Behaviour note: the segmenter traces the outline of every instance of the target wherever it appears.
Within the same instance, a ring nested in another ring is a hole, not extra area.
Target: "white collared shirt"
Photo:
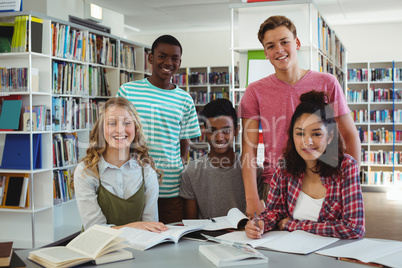
[[[114,226],[106,224],[106,219],[99,206],[97,200],[97,191],[99,187],[99,179],[89,170],[84,171],[85,166],[84,162],[80,162],[77,167],[74,173],[74,182],[77,204],[81,217],[84,228],[87,229],[95,224],[99,224],[107,226]],[[142,170],[135,159],[133,158],[128,161],[119,168],[105,161],[102,155],[98,164],[100,177],[103,187],[113,194],[123,199],[127,199],[136,193],[140,189],[142,182]],[[142,221],[158,221],[158,215],[157,202],[159,191],[159,187],[156,173],[149,165],[145,165],[144,170],[145,194],[145,205],[142,217]]]

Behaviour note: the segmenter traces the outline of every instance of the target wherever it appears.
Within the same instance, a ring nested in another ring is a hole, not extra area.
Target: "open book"
[[[375,263],[391,267],[402,267],[402,242],[390,240],[386,241],[382,240],[366,239],[362,239],[355,241],[348,241],[349,243],[327,249],[322,250],[315,252],[318,254],[335,257],[346,260],[349,259],[355,259],[365,263]]]
[[[233,228],[235,229],[239,228],[243,228],[247,223],[248,219],[238,208],[233,208],[228,211],[227,216],[216,217],[209,219],[187,220],[182,220],[183,224],[187,227],[191,227],[203,225],[204,226],[203,230],[217,230]]]
[[[199,250],[205,257],[217,266],[227,266],[248,265],[268,263],[268,257],[265,256],[251,247],[246,245],[214,244],[216,245],[200,245]]]
[[[124,238],[119,237],[120,231],[115,229],[98,225],[95,225],[90,228],[76,237],[64,247],[62,246],[45,248],[30,252],[27,258],[45,267],[69,267],[90,261],[93,261],[98,264],[133,258],[133,256],[131,252],[121,249],[129,246],[124,243]]]
[[[229,233],[213,238],[208,238],[210,240],[222,243],[226,243],[247,244],[255,248],[267,249],[272,250],[290,253],[303,254],[308,254],[326,246],[339,240],[338,238],[326,237],[313,234],[299,230],[291,232],[285,231],[271,231],[263,234],[261,239],[252,239],[247,237],[245,231],[233,232]]]
[[[168,226],[169,228],[168,230],[160,233],[153,232],[132,228],[128,227],[124,227],[120,229],[123,232],[119,235],[123,238],[126,239],[128,243],[132,248],[143,251],[163,242],[172,242],[177,243],[181,237],[188,233],[200,230],[202,226],[193,227],[173,226]]]

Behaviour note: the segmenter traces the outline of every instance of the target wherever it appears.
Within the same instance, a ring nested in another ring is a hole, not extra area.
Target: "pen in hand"
[[[258,229],[259,227],[258,221],[259,221],[256,211],[255,213],[254,211],[254,217],[255,225]]]

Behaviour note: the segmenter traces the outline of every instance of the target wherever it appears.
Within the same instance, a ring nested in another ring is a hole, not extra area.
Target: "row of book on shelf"
[[[78,145],[79,147],[77,135],[76,133],[57,133],[53,135],[53,142],[52,146],[53,152],[53,167],[63,167],[78,164]]]
[[[386,129],[383,127],[378,129],[367,131],[369,130],[365,130],[360,126],[359,125],[358,132],[359,136],[362,143],[380,143],[384,144],[387,143],[389,144],[394,142],[397,143],[401,143],[402,145],[402,131],[396,130],[395,131]]]
[[[318,61],[319,71],[322,72],[333,73],[334,67],[333,63],[327,59],[324,55],[320,54],[318,56]]]
[[[237,105],[241,103],[240,102],[245,92],[243,91],[233,91],[232,93],[231,91],[231,96],[233,96],[233,105]]]
[[[74,187],[72,185],[73,178],[72,169],[65,169],[61,170],[57,170],[53,171],[53,197],[54,205],[58,204],[74,199],[75,197]]]
[[[229,73],[225,72],[217,72],[205,73],[193,72],[189,74],[188,75],[188,84],[191,85],[206,85],[207,83],[212,84],[225,84],[229,85],[230,77]],[[176,81],[180,82],[180,84],[184,85],[187,83],[185,82],[186,74],[181,73],[183,74],[178,74],[174,76],[174,79],[176,79]]]
[[[371,185],[379,185],[392,186],[401,187],[402,185],[402,172],[398,170],[393,171],[395,172],[385,171],[368,171],[366,170],[361,172],[361,182],[362,184]]]
[[[177,73],[173,75],[172,79],[172,83],[173,83],[179,86],[186,86],[187,74],[185,73]]]
[[[69,131],[79,129],[91,128],[93,124],[97,119],[102,108],[106,100],[87,99],[63,97],[52,97],[52,108],[45,105],[35,105],[22,107],[22,103],[21,96],[17,95],[12,95],[13,99],[10,97],[3,97],[0,100],[0,131],[14,131],[18,130],[29,131]],[[19,123],[22,116],[22,124]]]
[[[5,67],[0,67],[0,92],[27,91],[28,85],[28,68]]]
[[[4,173],[0,175],[0,208],[20,208],[29,207],[29,193],[28,189],[29,181],[29,174],[8,174]]]
[[[370,69],[364,68],[358,68],[348,69],[347,72],[348,82],[366,82],[370,81],[383,82],[398,81],[402,81],[402,68],[394,68],[388,67],[390,68],[374,68]]]
[[[57,97],[52,97],[52,131],[68,131],[88,128],[90,129],[99,116],[102,108],[106,100],[85,99],[79,98]]]
[[[223,88],[221,92],[209,92],[209,93],[206,91],[193,91],[189,92],[189,93],[193,99],[195,104],[206,104],[210,101],[220,98],[228,98],[227,89],[225,89]],[[209,99],[208,97],[209,95]]]
[[[89,66],[61,61],[53,61],[52,80],[52,94],[69,94],[78,95],[101,96],[111,96],[109,81],[106,69],[101,67]]]
[[[353,119],[355,123],[369,123],[367,122],[376,123],[402,123],[402,109],[392,110],[393,109],[375,110],[370,110],[361,109],[357,110],[353,110],[351,113]]]
[[[120,73],[120,84],[122,84],[136,80],[137,80],[134,75],[134,73],[121,70]]]
[[[343,46],[339,40],[336,36],[334,32],[325,21],[319,13],[318,18],[318,49],[324,54],[328,56],[333,56],[334,60],[337,65],[341,66],[343,65],[344,51],[345,51]]]
[[[120,68],[122,68],[130,70],[136,70],[136,51],[134,47],[133,46],[122,43],[120,43]],[[147,58],[145,58],[145,61],[147,61]]]
[[[190,150],[189,153],[189,160],[194,161],[192,160],[196,160],[200,158],[208,153],[208,151],[206,150],[200,149],[202,150]]]
[[[116,40],[112,40],[108,37],[104,36],[99,36],[86,30],[81,30],[75,29],[70,26],[57,23],[52,23],[51,26],[52,48],[52,56],[68,59],[106,65],[117,67],[116,50]]]
[[[0,24],[0,28],[2,33],[2,42],[0,42],[0,53],[21,52],[25,52],[29,51],[28,45],[31,44],[31,51],[41,53],[42,51],[42,40],[43,24],[43,20],[39,18],[31,16],[31,23],[29,23],[29,15],[24,15],[22,16],[16,16],[13,22],[5,22]],[[29,35],[29,31],[31,31],[31,42],[28,41]]]
[[[376,88],[370,87],[369,90],[365,89],[361,89],[357,90],[348,89],[347,94],[347,101],[350,102],[366,102],[370,99],[370,102],[393,102],[391,101],[400,102],[402,101],[402,89],[396,88],[395,89],[389,88]]]
[[[361,152],[362,163],[373,164],[395,165],[401,165],[402,163],[402,151],[387,151],[383,150],[371,151],[367,151],[363,148],[362,147]]]

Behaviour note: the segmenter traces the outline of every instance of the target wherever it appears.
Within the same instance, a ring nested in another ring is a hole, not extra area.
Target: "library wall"
[[[402,22],[395,22],[393,23],[365,24],[353,25],[336,25],[332,27],[338,34],[347,49],[347,62],[390,61],[396,60],[397,61],[402,60],[402,50],[400,46],[402,42],[402,36],[400,33],[402,26]]]
[[[69,20],[69,15],[84,19],[84,0],[71,0],[67,1],[63,0],[31,0],[29,1],[24,1],[23,10],[29,11],[30,10],[67,21]],[[103,8],[103,22],[98,24],[111,28],[111,34],[118,36],[124,36],[124,15],[108,9]]]
[[[23,1],[23,10],[26,11],[32,10],[40,13],[45,14],[47,13],[47,0],[31,0],[29,1]]]
[[[181,66],[186,67],[215,66],[228,66],[231,64],[230,47],[230,33],[229,29],[224,31],[218,31],[183,33],[166,33],[174,36],[181,42],[183,49],[183,57]],[[150,35],[144,35],[126,36],[127,39],[131,40],[151,46],[154,40],[162,34],[154,34]]]

